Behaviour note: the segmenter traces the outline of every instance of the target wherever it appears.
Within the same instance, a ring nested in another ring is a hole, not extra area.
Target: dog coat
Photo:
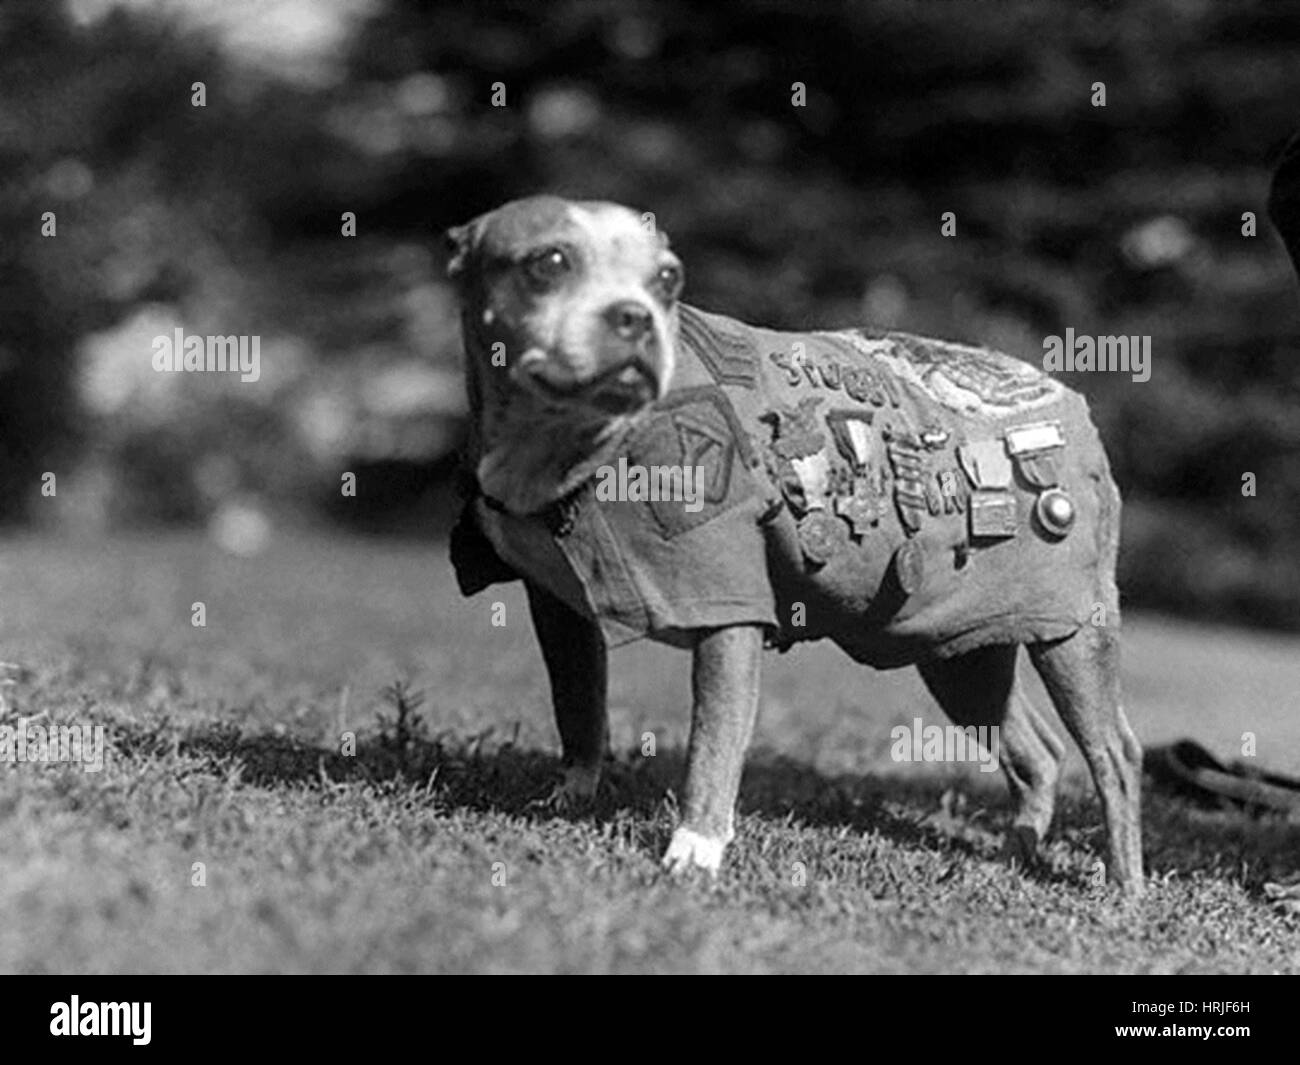
[[[1106,600],[1100,564],[1118,518],[1118,496],[1083,398],[1025,362],[985,349],[869,329],[795,334],[762,329],[682,305],[674,386],[637,421],[610,464],[566,499],[537,515],[515,516],[480,494],[471,498],[452,537],[452,557],[463,594],[524,575],[600,625],[609,646],[646,636],[685,646],[693,630],[745,623],[762,624],[774,646],[830,636],[857,660],[888,668],[989,645],[1057,639],[1075,632]],[[673,471],[695,471],[693,506],[683,499],[688,482]]]

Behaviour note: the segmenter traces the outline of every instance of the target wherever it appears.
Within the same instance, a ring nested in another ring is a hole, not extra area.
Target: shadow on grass
[[[259,787],[303,787],[323,790],[361,782],[396,794],[422,790],[432,810],[504,814],[538,822],[560,819],[578,823],[598,823],[630,814],[642,821],[641,842],[651,852],[664,847],[671,829],[669,794],[681,787],[685,753],[677,748],[646,758],[636,753],[609,758],[599,797],[577,808],[557,809],[543,801],[560,778],[560,761],[553,753],[520,747],[491,729],[472,737],[448,734],[426,735],[423,728],[389,723],[376,734],[357,738],[355,753],[347,754],[270,732],[247,734],[227,722],[179,729],[164,720],[149,728],[118,729],[117,750],[128,757],[150,757],[172,752],[205,760],[219,773],[238,765],[242,782]],[[903,845],[945,850],[983,859],[990,857],[989,833],[1000,838],[1010,816],[1002,775],[928,771],[825,775],[810,765],[759,749],[747,761],[740,796],[741,812],[775,822],[882,836]],[[1234,811],[1207,812],[1151,790],[1149,780],[1144,803],[1145,864],[1150,875],[1239,877],[1249,889],[1300,874],[1300,827],[1276,818],[1253,818]],[[1065,790],[1058,800],[1052,839],[1064,837],[1104,857],[1105,837],[1100,808],[1093,795]],[[1035,874],[1047,882],[1077,882],[1080,876],[1044,865]]]

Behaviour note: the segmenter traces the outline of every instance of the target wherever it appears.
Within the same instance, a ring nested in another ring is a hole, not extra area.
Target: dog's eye
[[[671,302],[678,297],[682,289],[684,281],[681,269],[674,265],[665,265],[659,269],[656,275],[656,284],[667,301]]]
[[[533,253],[524,260],[524,269],[529,279],[539,285],[552,285],[570,269],[569,259],[562,249],[552,246]]]

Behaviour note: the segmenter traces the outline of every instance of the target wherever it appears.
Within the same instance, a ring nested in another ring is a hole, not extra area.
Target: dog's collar
[[[580,505],[579,497],[586,485],[584,484],[564,497],[555,501],[527,517],[541,521],[553,536],[561,537],[569,535],[574,527]],[[502,501],[482,491],[477,484],[477,480],[471,473],[469,477],[473,480],[473,494],[467,497],[467,501],[471,501],[475,498],[481,498],[488,509],[501,513],[511,513]]]

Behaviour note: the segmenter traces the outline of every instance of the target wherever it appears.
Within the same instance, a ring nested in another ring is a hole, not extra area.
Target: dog
[[[449,273],[459,292],[470,414],[464,509],[452,535],[451,553],[461,591],[468,596],[498,582],[522,579],[550,681],[565,776],[554,797],[559,802],[594,796],[607,750],[607,649],[644,636],[692,651],[693,706],[679,822],[662,859],[669,871],[718,870],[734,831],[734,808],[757,707],[763,649],[829,637],[858,662],[882,669],[915,664],[932,695],[957,726],[998,725],[1013,814],[1005,849],[1031,863],[1051,824],[1063,744],[1025,698],[1016,675],[1022,645],[1087,761],[1102,804],[1108,836],[1107,875],[1132,897],[1143,890],[1140,814],[1141,749],[1120,704],[1116,563],[1121,500],[1083,398],[1023,361],[981,348],[868,329],[792,334],[752,326],[681,303],[685,269],[651,219],[620,205],[543,196],[514,201],[449,231]]]

